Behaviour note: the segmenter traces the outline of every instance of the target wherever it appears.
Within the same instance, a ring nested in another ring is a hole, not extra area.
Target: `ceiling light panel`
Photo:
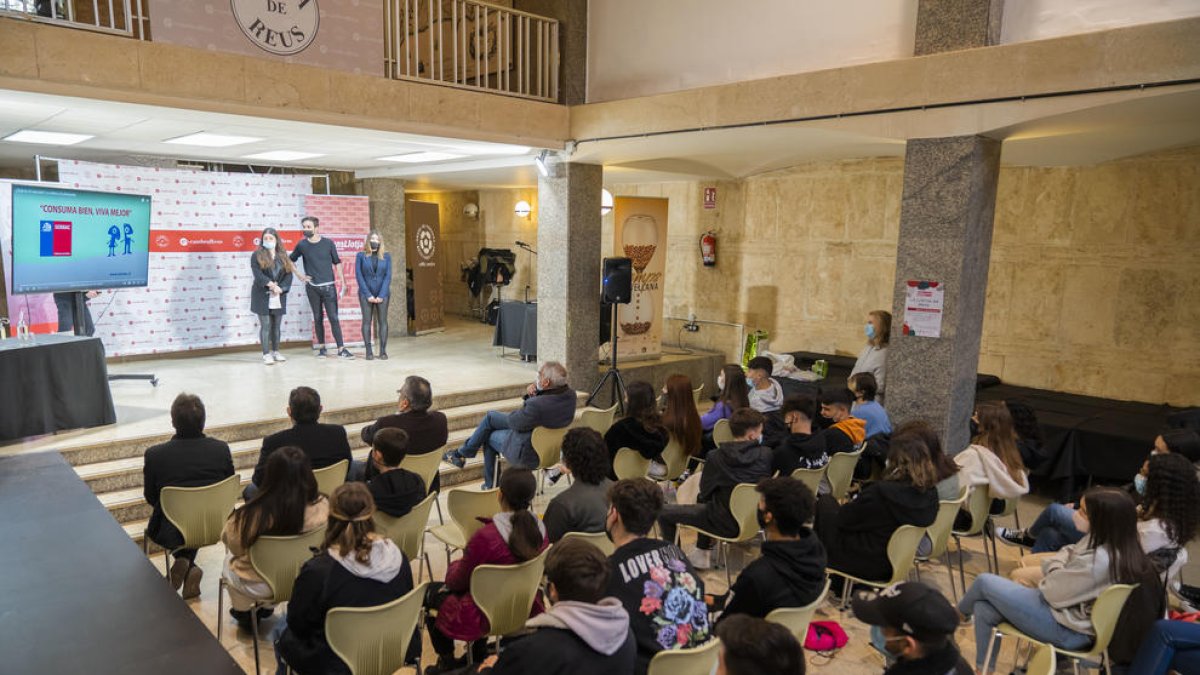
[[[74,145],[94,137],[93,135],[33,130],[21,130],[2,139],[5,141],[36,144],[55,145],[61,146]]]
[[[433,162],[461,158],[466,155],[446,152],[428,151],[380,157],[376,158],[381,161],[397,162],[404,163],[416,163]]]
[[[264,140],[263,138],[244,136],[227,135],[204,132],[200,132],[166,140],[165,143],[206,147],[228,147],[256,142]]]
[[[316,153],[282,150],[278,150],[243,156],[244,159],[285,162],[306,160],[326,156],[321,153]]]

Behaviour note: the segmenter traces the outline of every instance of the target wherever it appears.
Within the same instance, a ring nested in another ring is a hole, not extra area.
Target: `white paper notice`
[[[906,290],[905,314],[903,321],[903,334],[924,337],[940,337],[944,303],[944,287],[938,281],[920,281],[908,280]]]

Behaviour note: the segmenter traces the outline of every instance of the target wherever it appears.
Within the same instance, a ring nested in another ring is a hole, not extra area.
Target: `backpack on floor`
[[[804,648],[809,651],[815,652],[823,656],[831,657],[848,643],[848,637],[845,631],[836,621],[813,621],[809,625],[807,634],[804,643]]]

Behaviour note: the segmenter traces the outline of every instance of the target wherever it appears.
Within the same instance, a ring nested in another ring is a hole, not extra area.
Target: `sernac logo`
[[[317,0],[229,0],[236,23],[248,39],[258,47],[270,53],[283,56],[296,54],[310,46],[316,37],[320,21],[320,14]]]

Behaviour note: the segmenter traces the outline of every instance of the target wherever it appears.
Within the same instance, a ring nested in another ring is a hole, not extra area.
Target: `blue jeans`
[[[1093,636],[1078,633],[1063,626],[1056,621],[1040,591],[1022,586],[1017,583],[996,575],[986,573],[978,576],[959,602],[958,610],[967,616],[974,616],[974,624],[976,647],[976,669],[984,669],[985,653],[996,626],[1006,621],[1024,633],[1041,642],[1072,650],[1081,650],[1090,646],[1094,640]],[[991,657],[993,665],[998,648]]]
[[[482,447],[484,451],[484,489],[491,489],[495,484],[495,462],[509,436],[514,433],[508,426],[508,417],[506,413],[495,411],[489,411],[466,442],[456,451],[458,455],[464,458],[473,458]],[[512,464],[520,458],[510,457],[506,455],[506,459]]]
[[[1183,673],[1200,673],[1200,624],[1178,621],[1158,620],[1146,635],[1128,672],[1140,675],[1165,675],[1170,669]]]
[[[1028,530],[1028,534],[1036,540],[1031,550],[1033,553],[1054,552],[1068,545],[1076,543],[1086,536],[1076,528],[1073,521],[1074,509],[1065,505],[1057,503],[1052,503],[1042,512]]]
[[[286,675],[287,671],[287,666],[279,652],[278,642],[287,628],[287,617],[286,612],[281,612],[279,619],[269,634],[269,641],[274,647],[274,652],[277,665],[276,675]]]

